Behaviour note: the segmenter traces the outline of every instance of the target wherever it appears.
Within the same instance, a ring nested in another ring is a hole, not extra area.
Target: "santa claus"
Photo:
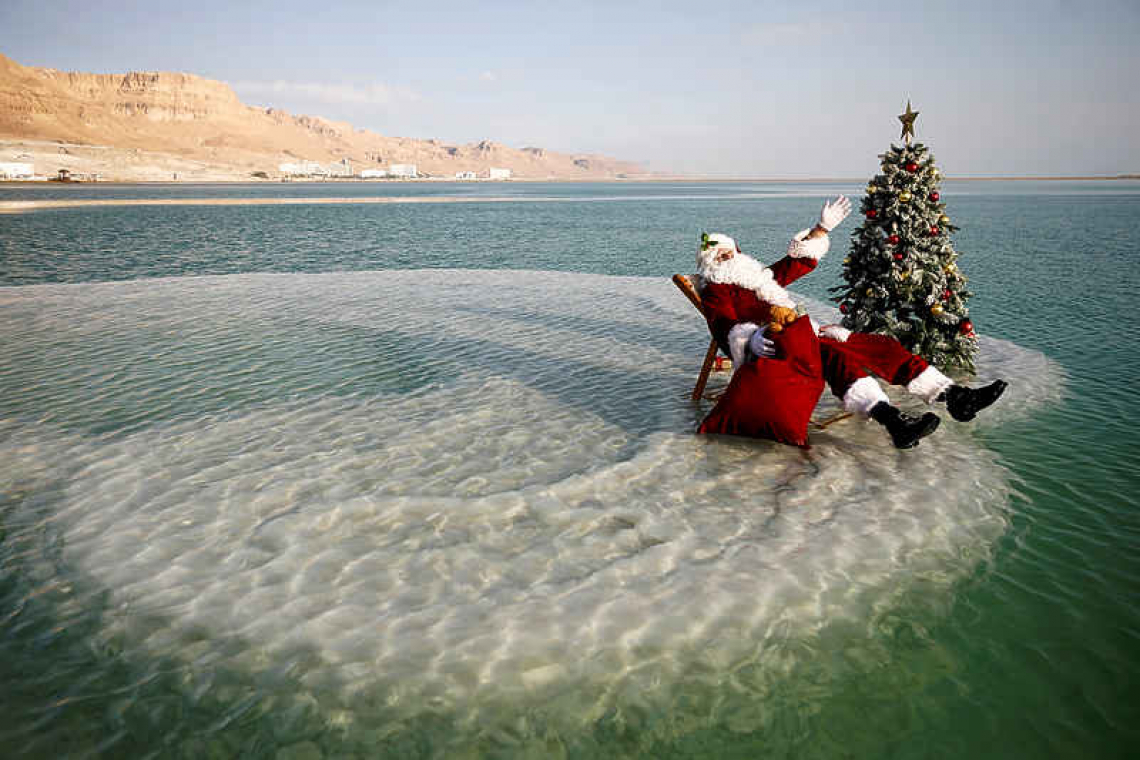
[[[817,225],[795,234],[784,257],[769,267],[742,253],[733,238],[720,234],[703,235],[697,258],[699,290],[709,329],[723,352],[732,356],[734,367],[740,367],[757,358],[774,356],[779,351],[775,336],[800,317],[786,286],[814,269],[830,247],[829,233],[850,214],[850,201],[841,196],[824,204]],[[836,324],[819,328],[813,321],[812,330],[818,337],[822,374],[832,392],[841,399],[846,410],[884,425],[897,448],[911,448],[937,428],[941,419],[931,411],[915,418],[893,406],[874,376],[903,387],[928,403],[942,402],[955,420],[967,421],[997,400],[1007,385],[1001,379],[978,389],[961,386],[889,336],[855,333]]]

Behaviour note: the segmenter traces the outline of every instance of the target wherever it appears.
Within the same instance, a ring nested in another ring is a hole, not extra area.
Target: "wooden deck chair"
[[[709,377],[717,361],[718,346],[715,339],[710,339],[710,343],[705,355],[696,384],[691,394],[691,399],[695,401],[704,398],[711,400],[716,400],[720,394],[705,396],[704,391]],[[673,282],[703,316],[704,312],[701,297],[689,277],[681,274],[674,274],[672,278]],[[823,429],[834,423],[852,416],[849,412],[840,411],[820,420],[812,420],[812,425],[818,429]]]
[[[715,339],[710,340],[696,384],[691,394],[691,399],[695,401],[702,398],[709,377],[717,360],[718,346]],[[704,312],[700,295],[687,275],[674,274],[672,278],[673,282],[703,316]]]

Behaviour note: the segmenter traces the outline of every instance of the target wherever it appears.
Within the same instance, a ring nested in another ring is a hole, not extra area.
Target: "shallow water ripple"
[[[709,731],[809,734],[821,692],[888,657],[883,647],[925,652],[931,639],[919,624],[890,614],[901,602],[943,611],[1010,528],[1011,476],[977,438],[1057,402],[1065,385],[1063,373],[1042,355],[993,338],[982,341],[981,375],[1022,372],[1027,378],[982,428],[948,423],[917,452],[896,452],[878,427],[850,419],[815,434],[810,453],[758,441],[695,438],[690,432],[707,408],[686,401],[706,340],[701,320],[667,281],[550,272],[435,271],[309,275],[259,275],[8,289],[0,294],[0,347],[13,357],[0,371],[0,460],[4,563],[16,569],[1,587],[9,617],[5,650],[43,673],[20,681],[31,694],[59,688],[62,698],[23,716],[1,734],[37,757],[62,730],[99,734],[115,754],[158,745],[181,757],[203,753],[430,756],[643,753],[655,743],[681,747]]]

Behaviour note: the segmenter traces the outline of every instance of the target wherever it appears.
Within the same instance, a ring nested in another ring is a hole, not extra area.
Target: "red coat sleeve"
[[[734,302],[731,296],[730,287],[713,283],[706,286],[701,292],[702,306],[711,334],[717,341],[723,351],[727,354],[727,336],[732,327],[738,320]]]
[[[775,280],[780,286],[785,287],[802,276],[814,270],[818,263],[817,259],[806,257],[797,257],[785,256],[770,267]]]

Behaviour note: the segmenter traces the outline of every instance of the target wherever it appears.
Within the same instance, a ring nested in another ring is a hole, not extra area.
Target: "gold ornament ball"
[[[940,170],[936,167],[932,167],[931,170],[931,174],[933,177],[937,177],[941,176],[941,174]]]
[[[899,277],[904,280],[908,278],[910,273],[909,270],[904,270],[900,272]]]
[[[946,215],[945,214],[940,216],[939,220],[941,224],[946,225],[950,224],[950,218]]]
[[[935,304],[931,306],[931,313],[937,316],[943,314],[943,308],[940,304]]]
[[[867,189],[867,193],[869,194],[873,194],[877,192],[877,188],[873,185],[868,185]]]
[[[909,202],[912,198],[912,194],[908,191],[903,191],[899,196],[899,200],[904,203]]]
[[[869,297],[873,296],[874,292],[872,288],[868,288],[865,292],[865,296]]]
[[[844,263],[846,265],[850,263],[850,257],[846,257],[843,261],[843,265]]]

